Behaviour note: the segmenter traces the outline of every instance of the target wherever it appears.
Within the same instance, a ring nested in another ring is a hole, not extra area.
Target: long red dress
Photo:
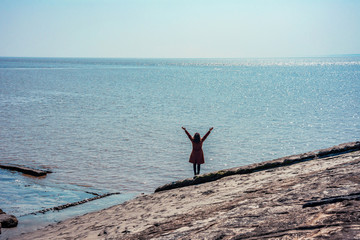
[[[204,156],[202,148],[203,141],[201,141],[197,143],[193,141],[192,142],[193,150],[192,150],[189,161],[191,163],[203,164],[204,162]]]

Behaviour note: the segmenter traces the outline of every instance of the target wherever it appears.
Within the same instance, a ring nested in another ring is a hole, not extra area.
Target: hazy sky
[[[341,54],[360,54],[360,0],[185,0],[0,0],[0,56],[66,57],[157,57],[228,57],[232,58],[251,57],[266,57],[311,56]]]

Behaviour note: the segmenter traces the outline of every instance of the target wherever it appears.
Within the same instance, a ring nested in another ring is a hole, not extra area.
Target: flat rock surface
[[[211,182],[159,192],[148,195],[142,195],[120,205],[55,224],[38,231],[19,236],[18,239],[165,239],[319,239],[360,239],[360,202],[357,196],[360,191],[360,151],[347,153],[315,159],[286,166],[245,174],[228,176]],[[338,199],[329,201],[326,199]]]
[[[0,168],[9,170],[14,171],[22,172],[22,173],[37,177],[44,176],[48,174],[46,173],[51,173],[51,171],[47,170],[43,170],[35,169],[23,166],[16,165],[0,164]]]

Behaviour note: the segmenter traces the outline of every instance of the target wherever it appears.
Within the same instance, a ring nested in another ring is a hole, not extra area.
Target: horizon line
[[[356,56],[360,56],[360,53],[357,53],[353,54],[332,54],[320,55],[298,56],[285,56],[263,57],[67,57],[61,56],[63,57],[56,56],[58,57],[44,56],[0,56],[0,58],[27,58],[48,59],[266,59],[287,58],[306,58],[327,57],[335,57]]]

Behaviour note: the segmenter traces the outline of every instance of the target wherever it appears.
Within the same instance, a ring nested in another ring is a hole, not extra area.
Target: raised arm
[[[190,134],[186,129],[187,128],[183,127],[182,128],[185,132],[187,136],[188,136],[191,141],[193,140],[193,138]]]
[[[202,142],[206,140],[206,139],[213,129],[213,128],[212,126],[209,130],[204,136],[201,140]]]

